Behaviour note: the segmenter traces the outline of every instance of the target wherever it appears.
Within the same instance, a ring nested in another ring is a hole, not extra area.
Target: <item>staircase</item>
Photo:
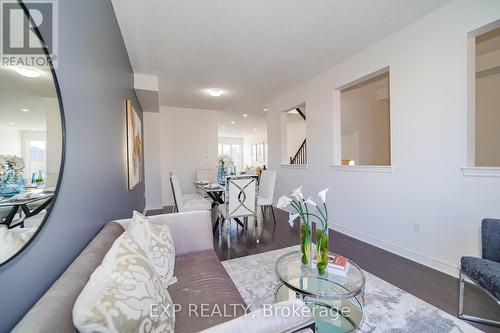
[[[307,148],[306,139],[304,139],[298,150],[294,156],[290,158],[290,164],[299,164],[297,165],[303,164],[307,164]],[[305,115],[300,108],[295,109],[304,121],[306,121],[306,117]]]
[[[307,162],[307,147],[306,140],[305,138],[294,157],[290,157],[290,164],[306,164]]]

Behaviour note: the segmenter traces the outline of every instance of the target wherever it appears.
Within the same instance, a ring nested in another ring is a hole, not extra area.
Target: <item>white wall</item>
[[[145,131],[144,143],[145,149],[146,205],[148,209],[159,208],[158,204],[165,206],[174,204],[169,178],[169,172],[173,172],[179,179],[183,193],[194,193],[193,184],[195,176],[195,170],[199,168],[215,168],[217,155],[217,111],[169,107],[160,107],[160,113],[144,113],[145,119],[144,125]],[[161,183],[161,190],[157,187]]]
[[[0,155],[15,155],[19,157],[22,155],[21,148],[21,137],[20,132],[17,128],[10,126],[0,126]]]
[[[62,127],[59,109],[58,100],[55,98],[45,98],[46,107],[47,127],[46,131],[47,149],[47,164],[46,187],[55,187],[58,181],[61,163],[62,151]]]
[[[313,79],[274,100],[269,106],[268,121],[270,168],[278,170],[277,194],[284,193],[298,185],[305,185],[304,191],[312,194],[326,186],[330,186],[329,205],[332,228],[448,273],[455,274],[461,255],[480,255],[480,220],[485,217],[500,217],[500,178],[465,177],[460,168],[467,165],[467,33],[497,19],[500,12],[500,2],[491,0],[457,0],[444,6],[425,17],[357,54]],[[335,156],[339,159],[340,137],[338,121],[340,115],[339,98],[333,91],[339,87],[390,65],[391,105],[392,169],[390,173],[338,171],[330,166]],[[305,102],[307,106],[308,149],[308,168],[280,167],[281,147],[280,121],[281,110]],[[412,223],[422,224],[422,233],[413,233]]]

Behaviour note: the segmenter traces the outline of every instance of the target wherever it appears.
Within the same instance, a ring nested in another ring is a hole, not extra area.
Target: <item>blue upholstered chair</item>
[[[500,305],[500,220],[492,219],[483,219],[481,228],[482,248],[482,258],[470,257],[461,257],[460,282],[459,305],[459,313],[458,317],[462,319],[500,327],[500,322],[467,315],[463,313],[464,291],[464,277],[466,276],[481,288]]]

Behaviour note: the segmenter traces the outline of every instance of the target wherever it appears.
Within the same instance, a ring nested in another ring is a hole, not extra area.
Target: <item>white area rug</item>
[[[364,307],[365,315],[363,324],[356,332],[391,332],[420,333],[435,333],[482,332],[474,327],[406,292],[383,280],[365,271],[366,278],[365,301]],[[221,262],[246,302],[252,310],[259,308],[264,304],[274,304],[274,290],[279,286],[279,281],[274,271],[274,264],[278,257],[288,252],[299,249],[298,245],[287,248],[225,261]]]

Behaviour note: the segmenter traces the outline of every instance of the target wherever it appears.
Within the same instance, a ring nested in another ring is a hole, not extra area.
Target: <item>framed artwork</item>
[[[127,120],[127,155],[128,177],[128,186],[129,190],[133,190],[143,179],[143,156],[142,145],[143,141],[142,130],[142,122],[133,106],[131,101],[127,100],[126,106]]]

